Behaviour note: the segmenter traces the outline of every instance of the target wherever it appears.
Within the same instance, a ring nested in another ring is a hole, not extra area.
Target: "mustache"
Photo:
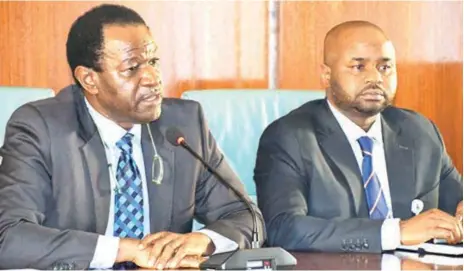
[[[164,87],[160,84],[159,84],[155,87],[153,87],[148,90],[150,91],[146,93],[137,97],[135,97],[135,103],[138,105],[140,103],[144,100],[155,95],[159,95],[162,99],[163,97],[163,91],[162,87]]]
[[[384,88],[380,85],[375,83],[372,83],[367,85],[361,90],[359,95],[362,95],[369,91],[374,90],[379,90],[381,91],[383,96],[386,96],[386,92]]]

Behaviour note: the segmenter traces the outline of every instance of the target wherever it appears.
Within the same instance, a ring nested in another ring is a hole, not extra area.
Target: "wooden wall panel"
[[[463,33],[462,22],[463,5],[461,1],[410,1],[406,2],[388,1],[286,1],[281,3],[280,18],[279,87],[294,89],[320,89],[319,74],[319,66],[322,61],[323,40],[327,31],[336,24],[349,20],[368,20],[382,27],[393,41],[397,50],[398,74],[398,90],[395,105],[415,110],[432,119],[438,126],[442,133],[449,152],[458,169],[462,172],[462,133],[463,129],[462,96],[463,87],[462,48]]]
[[[442,132],[449,151],[458,168],[462,171],[462,1],[410,1],[406,2],[388,1],[310,1],[282,1],[280,12],[279,86],[283,88],[308,89],[319,89],[319,67],[322,57],[322,42],[325,34],[332,26],[345,20],[358,19],[370,20],[385,29],[396,45],[398,57],[399,85],[396,105],[419,111],[436,122]],[[117,1],[138,11],[150,26],[159,45],[166,95],[177,97],[186,89],[231,88],[267,88],[267,1],[153,1],[149,2]],[[56,91],[72,82],[65,55],[65,42],[71,23],[82,13],[101,2],[10,2],[0,1],[0,85],[11,85],[52,88]]]
[[[134,9],[141,14],[152,30],[160,49],[161,64],[166,95],[178,97],[185,89],[227,87],[231,88],[252,87],[262,88],[267,86],[267,2],[217,1],[117,1]],[[54,2],[0,2],[0,85],[12,85],[38,87],[49,87],[57,91],[73,81],[66,61],[65,46],[67,35],[72,22],[85,11],[103,2],[76,2],[72,1]]]

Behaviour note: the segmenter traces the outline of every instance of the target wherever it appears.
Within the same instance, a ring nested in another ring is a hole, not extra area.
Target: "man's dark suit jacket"
[[[257,187],[258,204],[265,219],[269,244],[292,250],[330,251],[339,252],[346,251],[381,252],[381,226],[383,221],[369,219],[367,206],[360,170],[351,147],[344,133],[329,108],[326,100],[316,100],[305,104],[287,115],[277,120],[267,127],[260,140],[255,171],[255,180]],[[411,218],[411,201],[418,198],[424,202],[424,209],[439,208],[453,215],[458,204],[462,199],[462,177],[455,168],[446,152],[442,138],[433,123],[417,113],[393,107],[389,107],[381,113],[381,118],[388,177],[394,217],[404,219]]]
[[[76,86],[69,86],[53,98],[35,102],[23,106],[13,114],[7,126],[5,142],[0,151],[3,161],[0,167],[0,268],[28,268],[50,269],[67,267],[71,269],[87,268],[94,255],[98,234],[104,234],[107,225],[111,191],[107,161],[103,145],[95,125],[88,112],[81,89]],[[249,212],[233,193],[213,177],[202,165],[183,149],[174,147],[164,138],[167,127],[175,126],[181,129],[190,145],[240,191],[245,192],[242,184],[225,160],[208,129],[199,104],[193,101],[174,99],[163,99],[161,118],[149,124],[157,149],[164,162],[164,177],[161,185],[152,184],[151,166],[154,152],[145,124],[142,129],[142,145],[150,205],[151,232],[167,231],[186,233],[191,231],[193,218],[206,225],[207,229],[214,231],[238,243],[240,247],[250,247],[252,220]],[[263,241],[264,226],[261,217],[258,226]]]

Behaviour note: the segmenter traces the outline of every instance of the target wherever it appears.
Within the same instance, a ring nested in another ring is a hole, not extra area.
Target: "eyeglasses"
[[[152,164],[152,182],[156,184],[156,185],[160,185],[164,176],[164,167],[162,158],[158,154],[156,147],[149,124],[146,124],[146,125],[150,138],[154,152],[154,154]]]

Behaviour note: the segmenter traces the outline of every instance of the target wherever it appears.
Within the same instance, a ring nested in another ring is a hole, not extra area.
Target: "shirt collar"
[[[330,109],[340,126],[343,131],[347,137],[350,143],[355,142],[362,136],[368,136],[374,140],[374,142],[382,144],[383,143],[382,130],[381,119],[381,115],[377,114],[376,118],[370,129],[366,132],[356,124],[343,114],[336,108],[333,106],[329,100],[327,100]]]
[[[116,146],[116,142],[118,141],[128,132],[134,135],[133,142],[135,144],[137,142],[141,142],[141,124],[136,124],[128,131],[123,128],[111,120],[101,114],[96,110],[92,106],[85,97],[85,102],[88,109],[89,113],[93,120],[97,128],[103,142],[108,147],[112,146]]]

